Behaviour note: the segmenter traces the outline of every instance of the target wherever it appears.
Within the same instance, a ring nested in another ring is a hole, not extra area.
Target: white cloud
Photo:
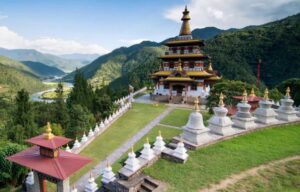
[[[53,38],[49,37],[45,37],[32,40],[28,39],[9,29],[5,26],[0,26],[0,47],[11,49],[19,49],[17,48],[26,49],[35,49],[42,52],[46,53],[59,54],[65,54],[78,53],[87,54],[91,53],[103,54],[108,53],[108,50],[97,44],[83,44],[76,41]]]
[[[118,40],[121,42],[127,45],[128,46],[135,44],[141,43],[143,41],[147,41],[148,39],[139,38],[137,39],[124,39]]]
[[[269,22],[275,20],[283,18],[287,16],[295,14],[300,12],[300,0],[189,0],[187,5],[192,19],[191,22],[192,28],[200,28],[209,26],[213,26],[224,29],[231,28],[239,28],[244,27],[250,25],[257,25]],[[181,22],[182,12],[184,8],[184,4],[179,6],[176,6],[169,9],[164,13],[165,18],[178,22]]]

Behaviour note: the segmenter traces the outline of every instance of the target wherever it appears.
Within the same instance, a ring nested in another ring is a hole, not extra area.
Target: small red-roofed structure
[[[34,185],[26,191],[33,192],[38,192],[36,191],[46,192],[46,180],[50,181],[57,184],[57,192],[69,192],[69,177],[75,172],[87,164],[91,162],[91,159],[59,149],[62,146],[67,144],[71,139],[63,137],[52,135],[51,130],[50,123],[48,123],[46,132],[45,134],[34,137],[27,140],[28,143],[34,144],[35,145],[7,158],[8,160],[28,168],[32,170],[34,174]]]

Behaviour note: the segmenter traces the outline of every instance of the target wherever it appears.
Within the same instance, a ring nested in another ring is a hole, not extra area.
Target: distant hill
[[[48,78],[56,76],[61,76],[65,75],[65,72],[55,67],[49,66],[39,62],[27,61],[22,61],[22,63],[28,67],[37,75],[41,78]]]
[[[8,49],[0,48],[0,55],[1,55],[20,61],[30,61],[39,62],[45,64],[49,66],[53,66],[62,70],[66,72],[69,72],[81,67],[87,64],[87,62],[83,62],[79,60],[71,59],[65,59],[54,55],[41,53],[33,49]]]
[[[2,96],[6,94],[6,95],[10,96],[14,94],[19,90],[23,88],[24,88],[31,93],[39,91],[47,88],[33,71],[25,65],[24,64],[2,56],[0,56],[0,95]]]
[[[300,76],[300,13],[281,20],[258,26],[251,26],[240,29],[221,30],[213,27],[192,30],[194,38],[206,39],[205,44],[204,51],[212,57],[213,64],[213,68],[219,71],[224,78],[244,81],[250,83],[255,83],[256,75],[256,66],[258,58],[261,58],[263,62],[261,68],[261,80],[267,85],[271,87],[286,79]],[[128,47],[123,47],[115,50],[108,54],[101,56],[90,64],[80,69],[84,76],[97,86],[103,81],[107,83],[111,83],[111,87],[115,88],[129,83],[137,85],[147,82],[152,71],[157,70],[159,61],[157,57],[164,52],[164,47],[162,43],[148,42],[141,43]],[[69,74],[71,75],[66,76],[66,80],[72,81],[74,73]]]

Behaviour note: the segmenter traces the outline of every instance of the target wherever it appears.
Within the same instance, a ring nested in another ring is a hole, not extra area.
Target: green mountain
[[[61,70],[55,67],[49,66],[39,62],[27,61],[22,61],[22,63],[28,67],[37,75],[41,78],[47,78],[57,76],[62,76],[66,74]]]
[[[205,44],[204,51],[212,57],[213,67],[221,73],[224,78],[236,80],[241,80],[250,83],[255,83],[256,77],[256,67],[258,58],[262,58],[261,71],[261,79],[267,86],[273,86],[286,79],[300,76],[300,13],[278,21],[258,26],[251,26],[241,29],[220,30],[212,27],[201,29],[196,29],[192,32],[195,38],[206,39]],[[124,47],[117,49],[110,53],[100,57],[88,65],[80,69],[83,74],[87,78],[95,85],[103,84],[101,82],[111,83],[111,87],[116,88],[129,83],[137,86],[149,82],[149,76],[152,71],[158,70],[159,65],[159,61],[156,57],[163,53],[164,47],[161,43],[149,42],[143,42],[127,48]],[[73,72],[64,79],[71,81],[74,74]]]
[[[87,64],[87,62],[82,62],[81,60],[60,58],[62,57],[49,54],[45,54],[32,49],[8,49],[0,48],[0,55],[1,55],[20,61],[28,61],[39,62],[45,64],[49,66],[53,66],[62,70],[66,72],[69,72],[81,67]]]
[[[36,75],[32,70],[22,63],[13,60],[2,56],[0,56],[0,95],[2,96],[6,94],[6,95],[10,96],[17,92],[19,90],[23,88],[24,88],[31,93],[42,90],[46,88],[47,88]]]

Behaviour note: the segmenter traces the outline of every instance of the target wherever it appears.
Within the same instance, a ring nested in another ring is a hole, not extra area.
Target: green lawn
[[[300,154],[300,124],[295,125],[290,125],[262,130],[228,140],[194,151],[189,151],[190,157],[186,164],[178,164],[161,159],[151,167],[146,169],[145,173],[155,178],[162,180],[170,185],[170,191],[195,191],[209,184],[222,180],[231,175],[273,160],[281,159],[293,155]]]
[[[181,130],[170,128],[162,126],[156,126],[145,136],[135,144],[134,149],[136,152],[141,151],[145,142],[147,137],[149,138],[149,141],[152,146],[156,139],[157,134],[158,136],[158,132],[160,129],[165,142],[168,143],[170,142],[173,137],[180,134],[181,132]],[[128,154],[126,153],[122,155],[122,156],[118,161],[114,163],[112,167],[114,172],[117,173],[123,165],[128,156]],[[99,176],[96,181],[98,184],[99,186],[101,183],[101,179]]]
[[[184,126],[187,123],[190,113],[193,111],[189,109],[180,108],[176,108],[178,109],[175,109],[167,116],[163,119],[162,119],[160,123],[164,124],[169,125],[180,127]],[[203,115],[204,122],[207,126],[207,121],[210,117],[211,115],[206,112],[201,112],[202,116]]]
[[[253,176],[249,176],[243,179],[221,191],[224,192],[236,192],[243,191],[260,192],[258,191],[265,192],[285,191],[294,192],[299,191],[300,187],[300,160],[292,160],[294,161],[289,161],[285,163],[273,166],[267,169],[259,171],[257,175]]]
[[[93,158],[93,162],[89,164],[77,172],[71,177],[70,182],[73,183],[92,168],[100,161],[104,159],[117,148],[120,146],[127,140],[133,136],[146,125],[155,118],[162,112],[166,109],[165,105],[160,105],[157,107],[152,105],[144,104],[134,103],[132,109],[131,109],[114,123],[103,133],[99,136],[79,154],[85,156]]]

